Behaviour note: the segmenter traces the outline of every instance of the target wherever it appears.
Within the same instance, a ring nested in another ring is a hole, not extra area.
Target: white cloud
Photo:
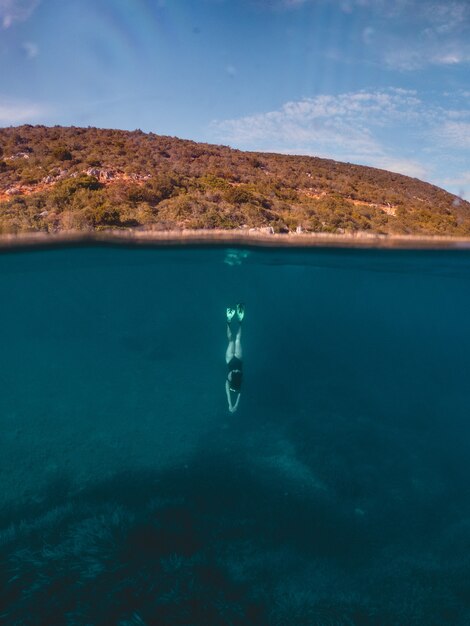
[[[236,119],[212,122],[211,129],[214,139],[242,149],[313,155],[377,167],[427,180],[434,179],[435,184],[443,184],[443,177],[462,168],[462,163],[468,162],[468,156],[461,151],[470,149],[470,112],[465,108],[451,108],[450,105],[461,104],[461,99],[443,98],[448,108],[424,102],[415,91],[400,89],[388,89],[374,92],[362,91],[337,95],[324,95],[286,103],[280,109]]]
[[[434,0],[408,0],[395,15],[395,19],[390,19],[387,28],[382,33],[382,41],[383,59],[390,68],[407,71],[418,70],[430,65],[439,66],[452,66],[470,63],[470,5],[467,1],[457,0],[452,1]]]
[[[25,54],[28,59],[33,59],[37,57],[39,53],[39,49],[38,45],[33,42],[24,42],[22,45],[23,51],[24,49]]]
[[[450,120],[445,122],[441,127],[436,130],[436,135],[442,139],[447,145],[455,149],[470,149],[470,121],[453,121],[452,119],[456,113],[451,111]],[[470,119],[470,112],[465,115]]]
[[[436,28],[440,32],[445,33],[455,30],[461,29],[470,18],[470,8],[467,0],[257,0],[259,4],[263,4],[269,8],[275,7],[296,8],[309,4],[337,5],[344,13],[351,13],[356,10],[362,10],[374,15],[383,16],[387,18],[399,18],[404,16],[410,19],[420,19],[432,28]]]
[[[11,27],[14,22],[23,21],[29,18],[41,0],[0,0],[0,22],[4,29]]]
[[[412,91],[390,89],[386,91],[349,93],[336,96],[324,95],[286,103],[278,110],[237,119],[212,123],[212,128],[218,137],[236,144],[250,147],[272,145],[293,151],[298,150],[305,151],[306,147],[316,154],[330,155],[334,153],[350,160],[384,156],[382,147],[373,132],[373,127],[380,128],[385,126],[395,119],[406,120],[411,122],[421,115],[420,101]]]
[[[448,42],[440,41],[436,38],[424,41],[419,39],[411,44],[407,42],[400,42],[398,38],[390,37],[383,42],[383,58],[385,63],[390,69],[394,69],[406,71],[418,70],[430,65],[437,66],[455,66],[470,63],[470,45],[467,41],[461,42],[452,40]]]
[[[410,159],[397,158],[386,156],[377,158],[376,167],[394,172],[403,174],[412,177],[422,179],[428,178],[431,173],[430,168],[417,161]]]
[[[442,34],[446,34],[463,29],[470,18],[470,11],[468,3],[461,0],[447,1],[430,1],[428,0],[417,4],[417,7],[421,7],[421,11],[423,18],[427,20],[438,33]]]
[[[442,179],[441,184],[444,188],[449,189],[453,193],[455,193],[458,197],[463,198],[470,198],[470,170],[461,172],[457,172],[454,176]]]
[[[463,186],[465,185],[470,187],[470,170],[468,171],[460,172],[456,177],[450,178],[445,179],[445,183],[448,185],[459,186]]]
[[[258,3],[271,8],[295,10],[308,5],[338,10],[344,13],[358,12],[362,15],[358,19],[364,19],[364,27],[357,34],[357,43],[368,47],[368,60],[383,63],[390,69],[402,71],[415,71],[430,66],[453,66],[470,64],[470,0],[257,0]]]
[[[373,43],[374,41],[376,32],[374,28],[373,28],[369,26],[365,28],[364,28],[362,32],[362,40],[364,44],[369,45]]]
[[[457,64],[462,63],[464,59],[462,55],[458,53],[447,53],[435,55],[434,59],[437,64],[448,65],[453,65]]]
[[[0,125],[5,126],[14,125],[20,123],[29,123],[41,119],[45,114],[45,110],[40,106],[34,103],[6,102],[0,102]]]
[[[356,154],[376,154],[379,148],[368,130],[360,124],[352,125],[347,122],[358,108],[376,110],[379,105],[376,98],[364,100],[365,94],[352,94],[336,98],[331,96],[321,96],[296,102],[288,102],[279,110],[238,119],[214,123],[213,128],[216,134],[237,144],[252,146],[261,145],[275,145],[282,150],[287,145],[291,146],[291,150],[305,150],[306,145],[316,148],[318,153],[328,152],[330,145],[341,145],[344,152]]]

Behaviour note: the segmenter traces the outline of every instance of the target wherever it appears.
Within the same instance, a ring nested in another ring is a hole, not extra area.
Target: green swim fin
[[[245,311],[245,307],[243,303],[238,303],[237,306],[237,315],[239,322],[243,322],[242,321],[244,318]]]
[[[235,309],[228,307],[227,307],[226,311],[227,323],[230,323],[235,314]]]

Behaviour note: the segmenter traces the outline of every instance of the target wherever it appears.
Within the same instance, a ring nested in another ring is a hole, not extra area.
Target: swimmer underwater
[[[235,308],[226,308],[228,346],[226,352],[226,362],[228,367],[228,371],[225,386],[229,410],[232,414],[237,410],[241,394],[241,387],[243,374],[242,367],[242,352],[241,339],[242,323],[244,316],[245,309],[243,304],[239,303]],[[236,314],[239,324],[235,339],[233,337],[232,328],[231,323]]]

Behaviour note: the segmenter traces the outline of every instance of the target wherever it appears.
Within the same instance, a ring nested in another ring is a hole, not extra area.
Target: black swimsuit
[[[238,358],[234,356],[231,359],[228,364],[228,374],[227,378],[229,385],[230,390],[234,392],[240,393],[241,389],[242,379],[242,361]]]

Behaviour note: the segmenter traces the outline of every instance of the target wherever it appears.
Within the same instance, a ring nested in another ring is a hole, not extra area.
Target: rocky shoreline
[[[231,230],[176,230],[162,231],[143,229],[128,229],[126,230],[68,231],[53,234],[38,232],[0,235],[0,250],[10,250],[26,248],[41,248],[90,245],[173,246],[198,245],[268,247],[291,247],[295,248],[320,247],[407,249],[470,249],[470,238],[461,238],[446,236],[388,235],[364,233],[351,234],[307,233],[274,234],[267,229]]]

